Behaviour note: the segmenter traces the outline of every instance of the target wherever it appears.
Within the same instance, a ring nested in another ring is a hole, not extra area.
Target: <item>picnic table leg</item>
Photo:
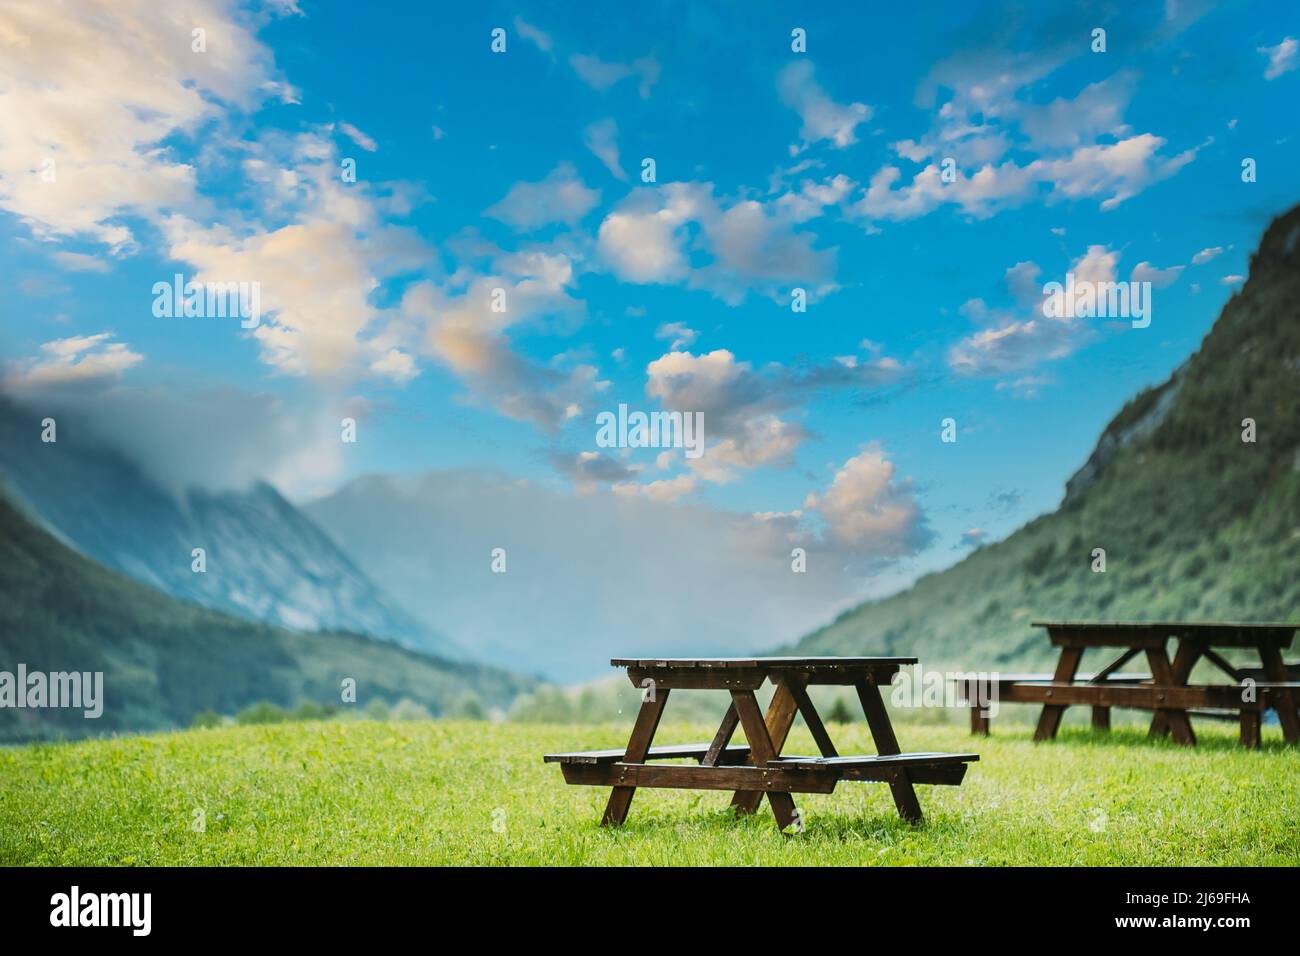
[[[1240,712],[1240,744],[1247,749],[1259,749],[1261,745],[1261,711],[1254,709],[1243,708]]]
[[[1083,655],[1083,648],[1066,647],[1062,649],[1053,677],[1054,683],[1073,683]],[[1034,735],[1034,741],[1054,739],[1056,735],[1066,708],[1064,705],[1044,705]]]
[[[732,690],[731,694],[740,722],[750,746],[751,762],[755,767],[764,767],[779,754],[779,746],[770,734],[768,722],[764,719],[752,690]],[[767,795],[779,829],[783,831],[794,822],[795,807],[792,794],[780,791],[768,791]],[[733,804],[739,812],[753,812],[763,795],[763,791],[738,791],[733,798]],[[786,733],[793,715],[793,709],[786,711],[783,707],[777,714],[785,714],[784,724]],[[756,795],[752,808],[739,802],[744,796],[747,800],[750,794]],[[775,708],[769,707],[769,719]],[[781,733],[781,741],[783,745],[785,733]],[[784,685],[778,685],[779,692]]]
[[[1294,692],[1288,689],[1277,694],[1275,698],[1275,708],[1287,743],[1300,743],[1300,712]],[[1284,683],[1289,680],[1287,669],[1278,646],[1273,643],[1261,644],[1260,654],[1266,677],[1271,682]]]
[[[1185,685],[1190,677],[1192,670],[1202,653],[1201,649],[1185,639],[1181,639],[1171,667],[1175,685]],[[1149,736],[1156,737],[1163,737],[1169,732],[1170,728],[1166,719],[1162,713],[1158,712],[1153,717],[1150,727]]]
[[[643,701],[623,758],[625,763],[644,763],[669,695],[669,689],[658,688],[650,698]],[[636,787],[616,786],[612,790],[601,822],[603,826],[619,826],[625,821]]]
[[[773,757],[778,756],[783,748],[797,709],[797,702],[785,679],[778,679],[764,721],[767,737],[773,749]],[[763,791],[738,791],[733,795],[732,806],[737,814],[753,814],[762,802]],[[746,736],[750,739],[751,763],[755,766],[762,765],[752,758],[756,757],[751,733],[746,729]],[[740,715],[740,707],[737,703],[733,691],[733,705]],[[741,719],[743,727],[743,713]]]
[[[899,754],[901,750],[898,743],[877,685],[864,681],[857,681],[856,687],[878,754],[885,756]],[[923,819],[922,812],[908,773],[903,769],[897,769],[889,784],[898,813],[907,822],[919,824]]]
[[[1094,705],[1091,709],[1091,726],[1093,730],[1102,731],[1109,731],[1111,728],[1111,707],[1102,705]]]
[[[1177,743],[1189,746],[1196,746],[1196,738],[1188,715],[1184,709],[1158,708],[1150,730],[1150,736],[1161,736],[1165,727],[1172,733],[1174,739]],[[1186,679],[1177,680],[1164,647],[1146,649],[1146,653],[1155,685],[1186,686]],[[1190,673],[1190,664],[1186,670]]]

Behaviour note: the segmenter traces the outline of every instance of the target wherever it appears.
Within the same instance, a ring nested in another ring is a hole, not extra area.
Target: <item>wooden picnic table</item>
[[[637,787],[734,791],[731,804],[737,813],[755,813],[765,793],[781,831],[797,821],[793,793],[831,793],[839,780],[888,782],[900,817],[916,824],[923,819],[913,784],[960,785],[968,763],[979,759],[976,754],[902,753],[880,693],[902,666],[917,663],[914,657],[760,657],[756,658],[615,658],[610,664],[626,669],[629,680],[642,690],[642,703],[625,749],[549,754],[543,759],[560,764],[567,783],[613,787],[601,823],[616,827],[624,822]],[[652,741],[672,690],[727,690],[732,698],[711,743],[653,747]],[[838,753],[806,690],[811,685],[852,686],[857,690],[877,752],[871,755],[843,756]],[[781,756],[796,713],[801,714],[819,749],[820,756]],[[776,687],[764,717],[754,693],[768,679]],[[653,765],[649,761],[694,758],[699,765]],[[729,743],[738,726],[743,730],[748,747]]]
[[[1177,742],[1188,745],[1197,743],[1190,716],[1238,716],[1242,744],[1258,748],[1262,714],[1270,708],[1276,711],[1287,743],[1300,743],[1300,683],[1282,658],[1300,625],[1283,623],[1040,621],[1033,624],[1046,629],[1051,642],[1061,652],[1053,675],[1024,675],[999,680],[999,702],[1043,703],[1034,739],[1054,739],[1067,706],[1091,705],[1093,728],[1108,729],[1111,706],[1154,710],[1150,731],[1152,736],[1171,734]],[[1122,653],[1094,675],[1077,672],[1085,652],[1093,648],[1119,648]],[[1203,657],[1234,681],[1230,684],[1189,684],[1190,672]],[[1260,668],[1237,667],[1218,652],[1230,649],[1252,649],[1259,655]],[[1140,654],[1144,653],[1150,674],[1119,674],[1119,668]],[[987,718],[972,710],[972,730],[988,733]],[[1166,649],[1170,639],[1177,641],[1171,661]]]

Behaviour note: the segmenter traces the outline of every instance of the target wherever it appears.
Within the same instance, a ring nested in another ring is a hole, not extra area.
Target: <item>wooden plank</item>
[[[1111,728],[1111,707],[1095,705],[1091,707],[1091,726],[1093,730],[1102,731],[1109,731]]]
[[[1092,621],[1034,621],[1032,626],[1045,627],[1053,644],[1071,644],[1075,646],[1128,646],[1146,648],[1164,644],[1169,637],[1181,638],[1207,646],[1255,648],[1263,641],[1276,643],[1280,647],[1290,646],[1300,625],[1280,622]]]
[[[544,761],[550,763],[585,763],[596,764],[622,761],[626,752],[625,748],[603,750],[553,753],[544,756]],[[651,747],[645,759],[650,760],[683,759],[693,759],[702,760],[709,752],[710,744],[702,743]],[[726,746],[720,756],[724,758],[723,763],[736,762],[743,762],[747,759],[749,751],[747,746],[741,745]]]
[[[781,757],[770,765],[815,771],[831,769],[845,769],[853,767],[869,767],[888,768],[978,762],[979,755],[971,753],[911,752],[895,754],[855,755],[831,757]]]
[[[1039,703],[1064,707],[1077,705],[1117,707],[1141,710],[1215,708],[1237,710],[1243,708],[1262,709],[1277,691],[1266,685],[1258,685],[1260,700],[1253,704],[1245,704],[1240,700],[1241,688],[1236,685],[1189,685],[1181,687],[1160,686],[1152,684],[1120,685],[1061,684],[1049,683],[1025,683],[1016,685],[1014,698],[1003,698],[1000,703]]]
[[[751,761],[756,768],[761,768],[777,757],[784,743],[795,712],[794,700],[787,687],[781,683],[773,696],[766,721],[762,716],[752,691],[732,691],[732,699],[751,749]],[[789,793],[768,792],[768,799],[780,830],[784,831],[794,820],[794,802]],[[739,790],[734,794],[732,804],[737,813],[753,813],[761,799],[761,791]],[[755,800],[753,794],[759,794]]]
[[[900,748],[878,687],[861,681],[856,687],[878,754],[887,756],[900,754]],[[893,775],[889,782],[892,795],[898,812],[905,821],[920,824],[923,819],[922,812],[907,770],[899,768],[893,771]]]
[[[729,750],[728,745],[738,724],[739,719],[733,702],[728,706],[718,731],[701,761],[704,766],[716,766],[724,751]],[[746,759],[748,755],[748,748],[733,748],[746,750]]]
[[[838,754],[833,743],[802,682],[796,681],[790,681],[789,688],[799,712],[803,717],[823,757],[834,757]]]
[[[1033,736],[1035,741],[1054,739],[1058,731],[1065,708],[1064,704],[1048,704],[1043,707]],[[1074,681],[1083,655],[1083,649],[1076,647],[1063,647],[1053,677],[1054,683],[1068,684]]]
[[[669,689],[660,688],[652,698],[643,701],[631,734],[624,756],[624,761],[630,763],[642,763],[647,756],[669,695]],[[635,791],[635,786],[615,786],[612,790],[601,822],[603,826],[619,826],[624,822]],[[582,766],[577,764],[563,764],[565,768]],[[569,770],[564,770],[567,780]]]
[[[1108,679],[1117,669],[1139,653],[1139,648],[1130,648],[1096,674],[1086,678],[1081,675],[1076,679],[1085,679],[1090,683],[1101,683]]]
[[[1210,648],[1206,647],[1201,649],[1202,655],[1217,667],[1224,673],[1238,683],[1242,682],[1245,678],[1245,674],[1216,652]]]
[[[760,669],[720,668],[671,669],[636,666],[627,670],[629,680],[635,687],[642,687],[645,680],[653,681],[656,689],[709,689],[722,690],[745,689],[753,690],[761,686],[767,678],[767,672]]]
[[[748,669],[757,667],[769,670],[802,670],[811,671],[828,668],[868,668],[880,666],[903,666],[917,663],[918,659],[914,657],[784,657],[717,658],[615,658],[610,661],[612,666],[625,668],[634,667],[689,670],[706,668],[723,669],[731,668]]]
[[[619,762],[605,765],[563,764],[566,782],[581,785],[613,786],[617,789],[654,788],[735,791],[767,793],[774,803],[785,801],[789,803],[789,812],[777,817],[783,829],[793,821],[793,792],[831,794],[840,775],[834,770],[816,771],[796,770],[775,766],[756,767],[746,766],[713,767],[684,765],[651,765]]]

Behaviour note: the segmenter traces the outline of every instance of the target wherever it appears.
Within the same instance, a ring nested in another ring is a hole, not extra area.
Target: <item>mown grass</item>
[[[1108,736],[1068,728],[1054,744],[1035,745],[1024,728],[1010,727],[978,741],[953,726],[904,725],[898,729],[908,749],[977,751],[982,756],[961,787],[918,787],[927,822],[919,828],[899,822],[885,785],[842,783],[834,794],[799,797],[807,829],[789,838],[778,834],[766,805],[757,817],[731,819],[726,793],[639,791],[626,826],[614,832],[597,826],[607,791],[563,784],[559,768],[540,761],[547,750],[619,746],[626,742],[627,723],[580,727],[439,721],[411,723],[356,721],[236,727],[0,750],[0,863],[11,865],[334,865],[411,864],[524,865],[909,865],[1192,865],[1293,865],[1300,862],[1300,750],[1283,746],[1276,728],[1268,728],[1262,752],[1242,752],[1228,728],[1199,727],[1202,745],[1193,751],[1150,741],[1137,729],[1118,729]],[[871,752],[865,727],[861,723],[831,727],[842,752]],[[664,724],[659,742],[709,739],[712,727]],[[805,730],[796,728],[786,752],[815,752]]]

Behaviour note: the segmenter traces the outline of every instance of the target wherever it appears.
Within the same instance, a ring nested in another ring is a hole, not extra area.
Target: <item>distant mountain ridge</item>
[[[342,680],[354,679],[358,709],[378,700],[391,704],[408,697],[435,715],[453,713],[473,699],[480,707],[506,709],[517,694],[535,687],[534,679],[491,667],[436,658],[364,636],[331,632],[300,633],[235,617],[175,599],[99,565],[60,542],[0,494],[0,670],[14,675],[21,663],[29,672],[103,672],[103,716],[86,720],[81,709],[0,708],[0,742],[184,727],[202,710],[229,715],[262,700],[289,708],[305,700],[342,707]]]
[[[904,592],[855,607],[793,645],[799,654],[918,654],[927,666],[1040,668],[1055,657],[1043,635],[1029,623],[1041,618],[1300,620],[1300,206],[1277,218],[1265,232],[1243,288],[1228,301],[1198,350],[1165,383],[1138,394],[1106,427],[1086,463],[1069,479],[1062,505],[997,543],[982,547],[948,570],[925,576]],[[1093,551],[1105,549],[1106,571],[1093,572]],[[1254,423],[1255,442],[1242,441],[1248,418]]]
[[[177,497],[160,486],[130,460],[83,429],[73,417],[58,415],[57,443],[41,442],[41,414],[0,396],[0,480],[19,503],[64,542],[101,563],[179,599],[296,630],[336,629],[366,634],[449,656],[465,656],[462,650],[408,613],[353,563],[326,533],[269,485],[261,482],[244,491],[211,492],[194,488]],[[196,574],[191,565],[193,548],[204,548],[206,572]]]

